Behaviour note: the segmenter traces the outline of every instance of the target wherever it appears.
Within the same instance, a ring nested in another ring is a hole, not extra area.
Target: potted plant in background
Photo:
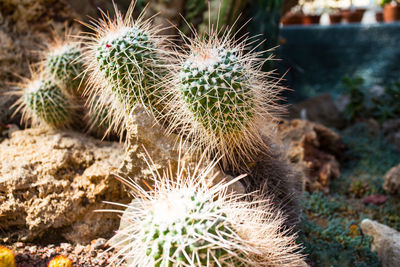
[[[360,23],[366,10],[365,8],[355,7],[351,1],[350,3],[350,7],[347,9],[341,11],[344,21],[346,21],[348,23]]]
[[[400,19],[400,0],[383,0],[381,1],[381,5],[383,8],[383,20],[386,22],[390,22],[399,21]]]
[[[330,23],[331,24],[337,24],[341,23],[343,17],[341,12],[340,11],[340,5],[337,0],[333,0],[329,1],[325,1],[324,13],[326,13],[329,15]]]
[[[323,13],[324,9],[324,2],[322,1],[300,1],[299,4],[301,5],[301,9],[304,15],[303,18],[303,25],[319,24],[321,15]]]
[[[302,24],[303,18],[304,16],[299,5],[295,5],[297,6],[292,7],[289,12],[287,12],[283,17],[282,15],[281,23],[284,25],[295,25]]]

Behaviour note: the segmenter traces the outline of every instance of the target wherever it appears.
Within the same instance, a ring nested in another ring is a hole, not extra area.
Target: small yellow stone
[[[15,258],[13,253],[12,250],[2,246],[0,246],[0,267],[16,267]]]
[[[59,255],[54,258],[49,262],[48,267],[73,267],[72,262],[69,258]]]

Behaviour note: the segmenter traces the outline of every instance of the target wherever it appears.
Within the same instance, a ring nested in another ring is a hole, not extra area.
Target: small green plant
[[[253,204],[245,200],[245,195],[234,193],[228,193],[227,186],[232,183],[237,182],[241,176],[228,182],[223,181],[211,186],[211,172],[216,163],[212,163],[204,167],[197,166],[194,173],[184,167],[177,169],[175,177],[170,177],[172,170],[164,171],[162,177],[154,172],[154,185],[150,193],[144,190],[132,180],[124,180],[134,190],[135,200],[131,205],[127,206],[123,216],[126,225],[118,231],[116,235],[110,242],[112,246],[118,249],[119,253],[130,266],[298,266],[303,262],[298,247],[294,241],[294,236],[283,229],[283,218],[280,213],[272,209],[267,200],[260,200]],[[118,256],[113,260],[120,260]]]
[[[40,77],[29,80],[21,85],[22,89],[20,92],[21,95],[18,101],[14,104],[18,106],[16,112],[22,110],[22,120],[29,121],[33,124],[45,124],[54,127],[61,127],[65,126],[70,122],[72,114],[72,108],[70,99],[58,85],[53,82],[53,80],[46,77],[40,76]]]
[[[350,101],[345,110],[345,115],[347,119],[352,120],[356,118],[361,118],[365,116],[367,108],[365,106],[365,102],[366,94],[364,86],[364,79],[360,77],[355,78],[345,77],[342,79],[343,85],[346,89],[346,94],[350,96]]]
[[[343,80],[343,87],[346,88],[346,94],[350,96],[350,101],[345,110],[345,115],[347,119],[352,120],[363,118],[373,118],[383,122],[389,119],[395,118],[400,115],[400,83],[398,82],[386,87],[383,93],[379,95],[375,95],[367,90],[364,85],[364,81],[361,77],[353,78],[345,77]]]
[[[51,47],[49,52],[47,53],[45,63],[46,71],[56,80],[62,83],[73,92],[76,94],[78,94],[82,81],[81,77],[79,76],[83,74],[83,65],[80,60],[82,56],[81,50],[78,44],[70,43],[63,44],[58,44]]]
[[[209,36],[197,36],[193,39],[188,39],[188,51],[179,55],[178,62],[172,64],[170,68],[172,74],[168,76],[166,84],[175,92],[171,105],[175,124],[170,125],[171,131],[180,129],[182,134],[188,136],[191,146],[195,150],[205,149],[212,155],[218,154],[223,155],[221,163],[224,168],[233,169],[247,168],[262,152],[268,149],[262,135],[268,136],[272,131],[265,130],[261,135],[259,122],[263,120],[264,126],[275,121],[274,115],[282,108],[275,102],[281,89],[273,78],[271,73],[262,72],[260,69],[265,59],[261,60],[258,53],[246,53],[247,47],[245,43],[234,43],[228,36],[218,37],[216,32],[211,32]]]

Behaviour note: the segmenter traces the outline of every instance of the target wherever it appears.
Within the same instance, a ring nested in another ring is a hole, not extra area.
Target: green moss
[[[329,196],[325,196],[321,193],[314,193],[310,194],[306,193],[304,199],[304,205],[305,213],[301,225],[301,229],[298,241],[302,243],[305,249],[304,253],[309,255],[308,258],[317,266],[361,266],[379,266],[378,259],[376,253],[371,252],[370,246],[372,241],[371,237],[362,235],[359,226],[361,218],[354,220],[353,218],[358,216],[357,210],[352,207],[345,197],[337,195]]]

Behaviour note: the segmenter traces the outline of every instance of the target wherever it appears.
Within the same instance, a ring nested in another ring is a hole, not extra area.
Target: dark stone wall
[[[329,92],[335,97],[341,93],[341,79],[345,76],[358,76],[364,78],[366,85],[384,85],[392,81],[400,80],[400,23],[382,24],[369,25],[355,24],[324,26],[290,26],[282,27],[280,33],[281,45],[279,49],[279,56],[282,60],[278,63],[281,74],[287,71],[286,78],[287,85],[295,91],[288,94],[289,100],[298,101],[325,92]]]

